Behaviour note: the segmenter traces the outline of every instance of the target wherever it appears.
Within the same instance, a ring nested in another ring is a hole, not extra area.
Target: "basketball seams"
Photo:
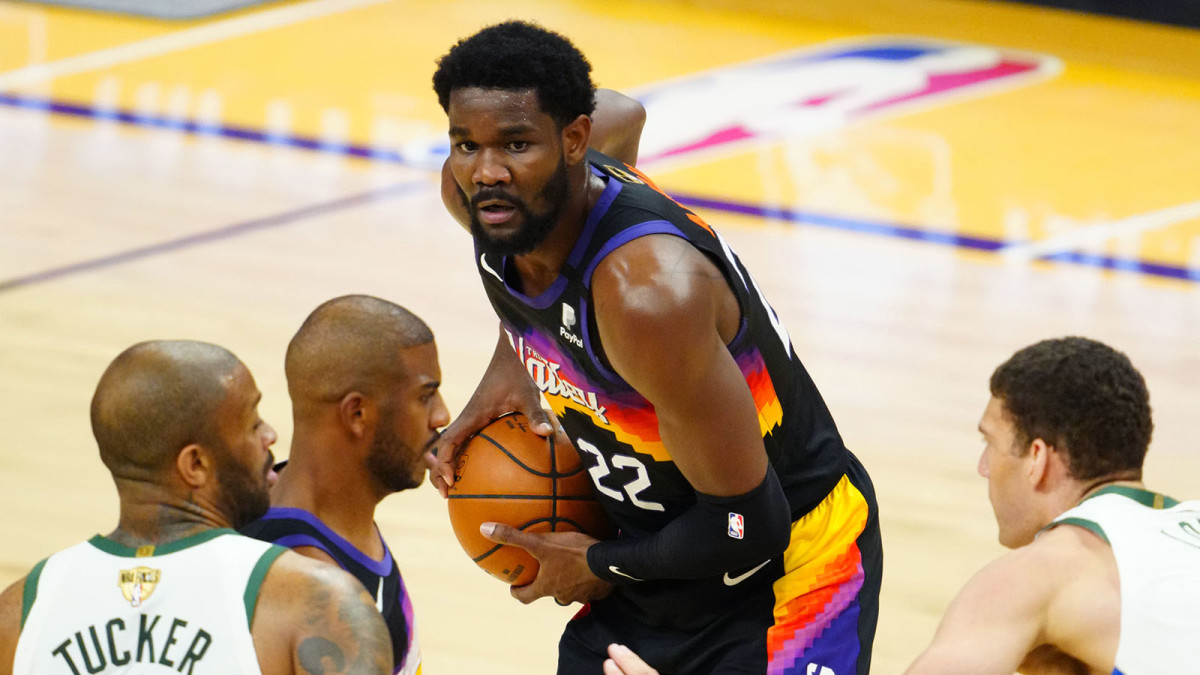
[[[529,583],[537,574],[538,562],[526,550],[490,541],[479,532],[479,523],[491,521],[505,523],[520,530],[553,533],[572,531],[587,532],[584,523],[599,533],[607,520],[594,493],[586,464],[572,445],[558,445],[556,437],[544,438],[533,433],[518,414],[508,419],[500,418],[473,435],[456,467],[462,474],[448,495],[451,523],[463,549],[474,562],[494,577],[511,584]]]
[[[499,450],[518,466],[527,472],[535,476],[553,479],[559,477],[553,470],[554,465],[552,459],[552,469],[550,473],[539,471],[529,466],[518,458],[503,445],[493,438],[481,432],[475,435],[487,441]]]

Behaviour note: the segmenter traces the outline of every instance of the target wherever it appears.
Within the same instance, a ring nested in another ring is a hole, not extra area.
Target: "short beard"
[[[266,514],[270,506],[269,491],[265,472],[273,465],[273,456],[269,454],[268,461],[261,476],[254,475],[238,464],[228,452],[223,449],[215,455],[216,475],[220,493],[218,497],[219,507],[234,529],[240,529]]]
[[[423,480],[423,472],[418,479],[413,476],[417,473],[417,465],[423,461],[421,455],[401,441],[392,431],[394,414],[390,410],[381,413],[376,432],[367,455],[366,464],[369,473],[387,494],[398,492],[418,487]]]
[[[456,187],[465,209],[470,215],[470,231],[482,252],[507,256],[528,254],[544,242],[554,228],[564,208],[569,190],[569,176],[564,159],[560,158],[559,163],[547,184],[538,195],[539,200],[550,204],[545,212],[534,214],[524,202],[498,188],[483,188],[470,200],[460,187]],[[524,223],[513,235],[503,238],[494,237],[486,231],[478,217],[478,204],[489,199],[502,199],[512,203]]]

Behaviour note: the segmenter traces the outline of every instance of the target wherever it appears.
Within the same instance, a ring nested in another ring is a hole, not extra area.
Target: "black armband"
[[[598,542],[587,549],[587,562],[593,573],[603,580],[618,584],[655,579],[700,579],[751,566],[778,555],[786,549],[790,538],[791,510],[774,470],[769,464],[766,476],[760,485],[746,494],[728,497],[719,497],[697,493],[698,502],[655,534],[640,538]]]

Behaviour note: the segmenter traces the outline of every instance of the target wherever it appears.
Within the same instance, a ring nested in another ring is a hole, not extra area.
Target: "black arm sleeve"
[[[618,584],[654,579],[699,579],[750,566],[777,555],[786,549],[790,538],[791,510],[774,470],[769,464],[766,476],[759,486],[745,494],[729,497],[718,497],[698,493],[698,502],[654,535],[633,539],[600,542],[587,549],[587,560],[590,568],[599,578]]]

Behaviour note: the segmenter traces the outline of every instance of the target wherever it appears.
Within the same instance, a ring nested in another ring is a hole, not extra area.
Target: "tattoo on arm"
[[[386,626],[368,594],[356,580],[348,577],[337,581],[333,588],[314,588],[309,594],[306,621],[311,631],[317,633],[300,640],[295,657],[301,672],[311,675],[384,675],[391,672],[392,660],[392,646]]]
[[[333,641],[320,637],[310,637],[301,642],[297,649],[297,658],[302,668],[313,675],[326,675],[325,658],[329,659],[333,668],[329,673],[341,673],[345,667],[345,657],[342,650]]]

